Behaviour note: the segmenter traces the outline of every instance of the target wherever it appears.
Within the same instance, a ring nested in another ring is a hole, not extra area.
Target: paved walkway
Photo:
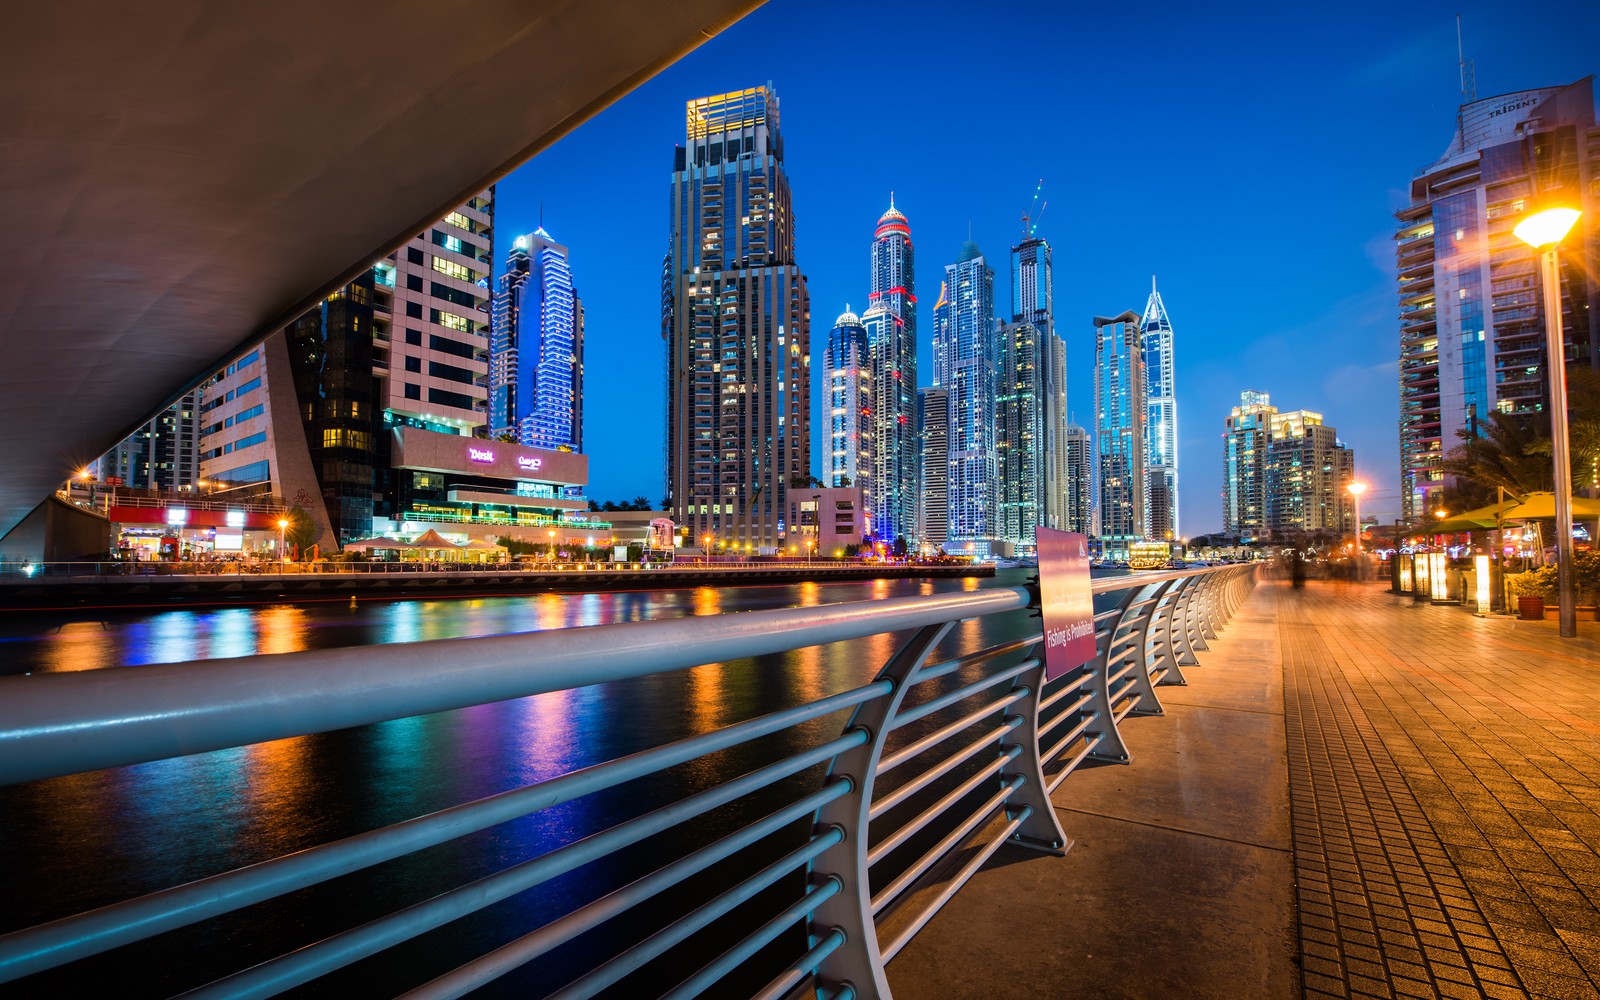
[[[1129,719],[1123,730],[1136,758],[1131,766],[1087,766],[1062,784],[1054,800],[1075,848],[1059,861],[1004,848],[888,969],[898,1000],[1006,995],[1016,997],[1600,997],[1600,627],[1587,624],[1578,640],[1561,640],[1550,627],[1400,600],[1379,586],[1314,581],[1301,591],[1265,580],[1180,687],[1160,688],[1166,716]]]

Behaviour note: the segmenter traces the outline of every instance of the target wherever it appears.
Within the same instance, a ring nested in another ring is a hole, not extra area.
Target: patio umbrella
[[[1486,518],[1472,516],[1468,513],[1417,526],[1417,534],[1453,534],[1494,528],[1495,522],[1492,513]]]
[[[346,543],[343,547],[347,549],[368,550],[407,550],[415,547],[411,543],[384,536],[372,537]]]
[[[462,547],[442,537],[434,528],[429,530],[411,542],[412,547],[429,550],[436,550],[457,551]]]
[[[1550,519],[1555,517],[1555,496],[1553,492],[1530,492],[1508,510],[1504,517],[1515,519]],[[1573,497],[1571,501],[1571,512],[1574,520],[1589,520],[1600,518],[1600,500],[1595,500],[1584,497]]]
[[[471,539],[462,546],[466,549],[488,551],[509,551],[508,547],[481,539]]]

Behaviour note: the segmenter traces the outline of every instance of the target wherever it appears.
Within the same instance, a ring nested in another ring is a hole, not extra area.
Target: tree
[[[289,522],[284,531],[284,544],[294,550],[305,552],[316,542],[317,530],[310,513],[298,506],[292,506],[283,517]]]
[[[597,512],[602,509],[598,501],[591,498],[588,501],[588,512]]]
[[[606,512],[616,512],[620,509],[617,505],[615,501],[607,500],[600,509]]]
[[[628,509],[638,511],[647,511],[651,509],[647,498],[643,495],[637,495],[628,507]]]
[[[495,437],[494,440],[501,443],[518,444],[518,438],[513,432],[505,431]]]
[[[1480,433],[1475,436],[1468,430],[1457,431],[1463,443],[1450,451],[1443,463],[1443,471],[1457,480],[1445,493],[1445,502],[1454,505],[1446,510],[1465,510],[1494,502],[1499,487],[1518,497],[1532,491],[1552,490],[1553,476],[1548,457],[1549,441],[1538,433],[1536,414],[1515,414],[1493,411],[1477,425]],[[1542,442],[1546,449],[1543,457],[1536,448]]]

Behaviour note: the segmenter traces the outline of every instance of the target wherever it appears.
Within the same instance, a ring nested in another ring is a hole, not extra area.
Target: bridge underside
[[[7,232],[0,276],[0,538],[75,468],[99,455],[237,348],[289,321],[390,250],[757,6],[761,0],[556,0],[463,4],[402,0],[365,5],[296,0],[244,5],[175,0],[150,5],[85,0],[61,4],[23,4],[7,12],[10,51],[0,70],[0,192]]]

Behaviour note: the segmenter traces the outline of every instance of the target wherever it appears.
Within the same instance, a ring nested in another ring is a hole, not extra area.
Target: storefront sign
[[[1041,527],[1036,529],[1040,577],[1041,604],[1045,642],[1045,680],[1053,680],[1093,659],[1096,653],[1094,615],[1088,563],[1087,538],[1082,534]]]
[[[542,465],[542,459],[530,456],[518,456],[517,461],[518,467],[523,470],[536,471],[540,469]]]
[[[496,459],[493,450],[473,447],[468,447],[468,453],[469,459],[474,462],[483,463],[492,463]]]

